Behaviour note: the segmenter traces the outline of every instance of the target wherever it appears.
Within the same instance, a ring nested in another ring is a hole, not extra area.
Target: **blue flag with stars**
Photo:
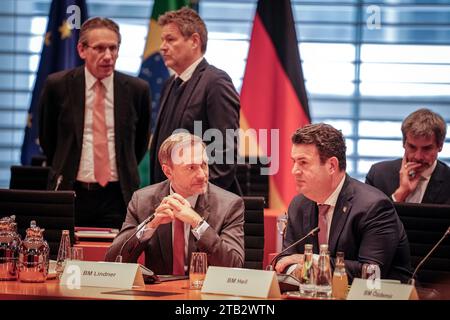
[[[21,163],[24,165],[29,165],[33,157],[43,154],[39,146],[38,135],[38,105],[41,92],[46,79],[49,74],[81,65],[83,61],[79,56],[77,50],[77,44],[79,36],[79,28],[83,22],[87,19],[87,9],[85,0],[52,0],[44,41],[41,57],[30,104],[21,153]]]

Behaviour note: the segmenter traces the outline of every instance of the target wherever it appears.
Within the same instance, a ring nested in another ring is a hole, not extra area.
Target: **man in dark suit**
[[[345,172],[346,166],[346,145],[341,132],[327,124],[314,124],[298,129],[292,137],[293,144],[291,154],[294,163],[292,171],[299,194],[290,203],[288,211],[288,220],[283,247],[287,247],[316,227],[320,227],[320,233],[306,241],[313,244],[314,252],[318,253],[319,244],[328,244],[332,266],[337,252],[342,251],[345,255],[345,266],[350,282],[355,277],[361,277],[362,264],[369,263],[379,265],[382,278],[396,279],[407,282],[411,275],[409,243],[404,229],[391,201],[381,192],[348,176]],[[276,264],[276,272],[285,272],[288,267],[292,270],[299,261],[304,250],[304,244],[299,244],[288,251]]]
[[[444,163],[436,159],[443,147],[446,134],[446,123],[440,115],[428,109],[419,109],[408,116],[402,123],[403,146],[405,150],[403,158],[389,161],[385,161],[374,164],[366,176],[366,183],[378,188],[395,201],[400,202],[446,204],[450,204],[450,168]]]
[[[76,190],[75,211],[75,226],[121,227],[126,211],[126,206],[132,194],[139,186],[138,164],[147,150],[149,138],[150,95],[148,85],[145,81],[114,71],[121,38],[118,25],[111,20],[104,18],[93,18],[82,24],[78,46],[79,55],[86,61],[84,66],[50,75],[45,84],[40,102],[39,137],[41,146],[53,170],[52,185],[59,190]]]
[[[237,138],[234,134],[226,136],[227,128],[235,132],[239,127],[239,116],[240,104],[238,95],[229,76],[223,71],[209,64],[203,57],[206,51],[207,41],[207,32],[205,24],[194,10],[186,8],[169,12],[159,17],[158,23],[162,28],[162,42],[160,50],[167,67],[176,72],[166,83],[162,91],[160,102],[160,109],[150,148],[150,175],[152,183],[162,182],[166,178],[157,159],[158,151],[163,141],[177,129],[182,129],[199,136],[208,144],[208,153],[210,161],[210,181],[219,186],[240,195],[241,193],[236,176],[237,150]]]
[[[236,267],[242,267],[244,262],[244,204],[241,198],[208,182],[208,161],[205,150],[205,146],[200,137],[187,133],[177,133],[166,139],[161,146],[158,156],[168,180],[139,190],[134,193],[122,229],[107,252],[106,261],[115,261],[120,252],[124,262],[135,262],[141,253],[145,251],[146,265],[157,274],[169,274],[182,275],[188,272],[191,253],[197,251],[206,252],[209,265]]]

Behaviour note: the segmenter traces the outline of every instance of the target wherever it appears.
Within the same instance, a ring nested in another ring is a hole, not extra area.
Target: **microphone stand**
[[[153,220],[155,216],[155,214],[154,213],[149,216],[149,217],[145,219],[140,228],[136,228],[136,230],[123,244],[120,249],[119,253],[116,257],[115,262],[122,263],[122,252],[125,246],[141,229],[146,226],[146,224]]]
[[[440,244],[450,233],[450,227],[448,227],[448,228],[444,234],[441,238],[436,244],[430,251],[419,263],[415,269],[411,278],[409,282],[411,285],[415,286],[415,279],[414,279],[419,269]]]
[[[320,227],[316,227],[309,232],[303,237],[296,241],[292,244],[283,250],[274,257],[272,259],[266,269],[270,271],[274,270],[274,263],[280,256],[291,248],[297,245],[305,240],[309,237],[314,235],[315,233],[320,231]]]

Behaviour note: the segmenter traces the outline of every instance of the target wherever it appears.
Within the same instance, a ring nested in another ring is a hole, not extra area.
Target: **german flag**
[[[270,130],[279,129],[279,138],[271,141],[269,132],[266,141],[257,140],[259,155],[265,155],[271,158],[270,166],[278,172],[269,176],[270,186],[270,196],[269,203],[271,208],[284,210],[296,193],[294,178],[291,173],[292,163],[290,158],[291,138],[296,129],[310,123],[310,117],[297,40],[290,0],[259,0],[255,16],[247,62],[241,93],[241,129],[255,129],[257,133],[262,129]],[[263,144],[267,144],[266,148]]]

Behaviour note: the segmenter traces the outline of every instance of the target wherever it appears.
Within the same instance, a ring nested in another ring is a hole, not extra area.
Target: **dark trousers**
[[[120,229],[125,219],[126,213],[126,205],[124,202],[119,182],[110,182],[104,187],[96,186],[92,188],[88,188],[86,184],[75,182],[74,185],[74,189],[76,193],[75,206],[75,226],[101,227],[112,228],[116,228]]]

